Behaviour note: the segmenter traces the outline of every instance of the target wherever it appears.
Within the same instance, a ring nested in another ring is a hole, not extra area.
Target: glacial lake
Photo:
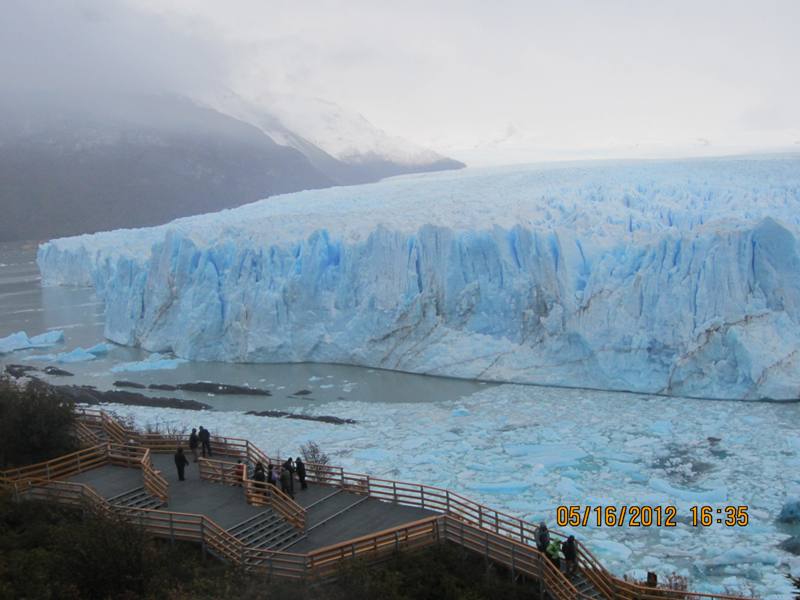
[[[66,341],[58,346],[0,355],[0,371],[4,364],[54,365],[74,373],[74,377],[46,377],[50,382],[84,384],[112,390],[114,380],[169,384],[206,381],[269,389],[271,396],[222,396],[200,393],[135,390],[152,395],[198,400],[212,406],[214,412],[196,412],[172,408],[110,405],[105,408],[143,424],[156,423],[185,427],[203,424],[218,434],[249,438],[270,454],[296,454],[300,445],[312,439],[331,455],[333,462],[357,472],[445,487],[528,520],[553,522],[559,505],[604,506],[639,505],[677,506],[677,527],[561,527],[581,538],[611,571],[643,578],[648,570],[655,570],[662,579],[672,571],[689,577],[692,590],[718,593],[752,591],[764,598],[791,598],[795,592],[787,573],[800,574],[800,559],[778,546],[798,530],[775,522],[783,503],[800,497],[800,404],[716,401],[515,385],[496,385],[338,365],[185,363],[172,370],[113,373],[114,366],[147,358],[142,350],[116,346],[93,361],[64,364],[31,360],[36,356],[90,347],[103,341],[103,306],[90,288],[41,288],[35,260],[36,244],[0,244],[0,338],[20,330],[32,335],[63,329]],[[692,527],[689,520],[691,506],[748,506],[750,519],[747,527]],[[346,425],[245,415],[243,411],[271,409],[336,416],[357,421]]]

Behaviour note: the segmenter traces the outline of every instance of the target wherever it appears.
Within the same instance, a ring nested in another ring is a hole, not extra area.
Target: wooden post
[[[174,545],[174,540],[175,542],[174,535],[173,514],[172,512],[169,513],[170,535],[170,539],[171,545]]]
[[[446,510],[447,514],[450,514],[451,510],[450,505],[450,499],[449,490],[446,490]]]
[[[516,577],[515,572],[515,546],[512,542],[511,547],[511,582],[515,581]]]
[[[482,505],[478,505],[479,525],[479,527],[483,528],[483,520],[482,509]]]
[[[207,552],[204,531],[204,520],[201,518],[200,523],[201,546],[203,560],[205,560],[207,556]]]
[[[420,488],[421,506],[424,510],[425,506],[424,487],[420,484],[419,488]]]
[[[397,492],[396,481],[392,481],[393,490],[394,502],[397,503]]]

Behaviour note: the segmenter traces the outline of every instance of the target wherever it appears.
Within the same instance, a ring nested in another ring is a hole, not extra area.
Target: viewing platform
[[[52,501],[120,515],[160,538],[198,542],[205,552],[267,576],[315,582],[336,577],[341,566],[352,558],[380,561],[396,553],[442,543],[454,543],[507,570],[514,581],[537,583],[541,598],[564,600],[590,599],[657,600],[737,600],[737,597],[668,590],[637,585],[614,576],[579,541],[577,573],[569,578],[535,547],[537,526],[440,488],[377,478],[328,465],[306,464],[308,489],[295,480],[293,498],[273,485],[251,480],[236,462],[281,465],[247,440],[215,436],[210,440],[214,458],[202,458],[186,467],[185,480],[179,481],[173,458],[176,447],[188,448],[188,436],[149,434],[128,429],[104,411],[79,410],[76,429],[85,449],[36,465],[0,472],[0,483],[18,498]],[[559,532],[550,532],[556,538],[564,537]]]

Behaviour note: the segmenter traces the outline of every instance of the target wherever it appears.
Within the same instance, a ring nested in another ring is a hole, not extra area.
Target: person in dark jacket
[[[183,448],[178,448],[174,456],[174,460],[177,468],[179,480],[184,481],[185,480],[184,473],[185,468],[189,463],[186,457],[183,452]]]
[[[189,437],[189,447],[193,455],[193,462],[198,463],[198,453],[199,439],[197,433],[197,429],[193,428]]]
[[[299,481],[303,490],[307,489],[305,465],[299,456],[295,460],[295,466]]]
[[[283,463],[283,468],[289,472],[289,482],[290,492],[293,498],[294,486],[294,477],[295,467],[290,456],[284,464]]]
[[[537,549],[541,552],[546,552],[548,546],[550,542],[550,536],[549,531],[544,521],[542,521],[539,526],[537,532],[536,537]]]
[[[254,470],[253,477],[253,481],[259,482],[254,485],[262,492],[266,493],[266,476],[262,462],[257,462]]]
[[[567,576],[573,575],[577,569],[577,544],[574,536],[570,535],[567,540],[563,543],[561,548],[565,559],[566,571]]]
[[[210,432],[206,429],[200,425],[198,436],[200,442],[202,446],[202,455],[205,459],[206,456],[211,457],[212,453],[210,443]]]
[[[284,463],[284,467],[282,468],[280,477],[281,481],[281,488],[282,492],[294,498],[293,493],[291,489],[291,472],[287,469]]]

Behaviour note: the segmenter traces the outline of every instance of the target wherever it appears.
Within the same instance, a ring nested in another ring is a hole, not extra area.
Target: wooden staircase
[[[240,541],[244,546],[262,549],[275,550],[281,550],[303,538],[303,534],[286,521],[279,515],[269,509],[236,525],[227,531]]]
[[[161,508],[165,504],[163,501],[147,492],[147,490],[142,486],[124,492],[107,500],[109,504],[116,508],[156,509]]]

